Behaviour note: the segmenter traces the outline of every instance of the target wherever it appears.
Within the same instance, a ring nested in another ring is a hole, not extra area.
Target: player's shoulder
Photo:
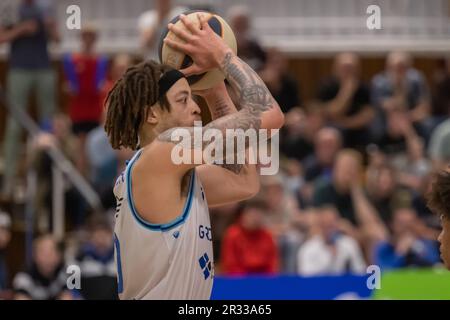
[[[173,173],[174,176],[181,176],[182,171],[187,171],[183,170],[182,166],[177,165],[177,162],[172,159],[173,144],[156,139],[149,144],[141,149],[140,150],[139,161],[136,161],[135,168],[137,169],[132,169],[138,171],[153,172],[157,175],[163,173],[164,175]]]

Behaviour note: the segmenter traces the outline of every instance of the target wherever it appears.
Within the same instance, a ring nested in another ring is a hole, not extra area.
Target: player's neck
[[[146,128],[142,130],[141,131],[139,135],[139,144],[141,148],[147,146],[153,142],[157,136],[157,135],[152,128]]]

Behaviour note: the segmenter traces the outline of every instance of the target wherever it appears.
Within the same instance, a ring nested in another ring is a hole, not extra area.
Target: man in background
[[[36,90],[39,113],[39,121],[42,123],[50,119],[55,109],[55,74],[51,64],[47,46],[50,41],[60,41],[50,2],[41,0],[23,0],[18,7],[12,7],[12,13],[14,17],[0,21],[0,44],[9,43],[10,47],[8,60],[9,70],[7,77],[7,94],[10,107],[24,109],[28,108],[28,100],[32,89]],[[5,166],[4,179],[0,196],[7,201],[12,195],[20,148],[19,140],[21,132],[19,124],[11,117],[7,120],[7,124],[3,149],[3,155],[5,159]]]

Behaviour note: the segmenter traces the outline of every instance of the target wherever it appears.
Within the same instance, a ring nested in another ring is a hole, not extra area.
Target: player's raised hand
[[[169,30],[175,34],[181,41],[176,41],[168,38],[164,39],[165,43],[174,49],[182,52],[190,56],[193,60],[193,64],[187,68],[179,71],[183,72],[187,77],[194,74],[200,74],[219,66],[229,48],[225,42],[211,29],[204,14],[200,13],[197,16],[199,20],[199,25],[195,24],[184,15],[180,15],[180,19],[186,28],[179,27],[173,24],[168,25]]]

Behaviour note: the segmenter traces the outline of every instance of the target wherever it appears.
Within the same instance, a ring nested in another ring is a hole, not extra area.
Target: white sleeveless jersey
[[[214,274],[212,239],[208,207],[201,183],[193,169],[190,179],[188,196],[182,214],[168,224],[152,224],[145,221],[140,217],[134,206],[131,191],[131,171],[142,150],[139,150],[127,165],[126,169],[117,180],[114,189],[117,202],[114,238],[118,285],[118,291],[120,299],[210,299]]]

